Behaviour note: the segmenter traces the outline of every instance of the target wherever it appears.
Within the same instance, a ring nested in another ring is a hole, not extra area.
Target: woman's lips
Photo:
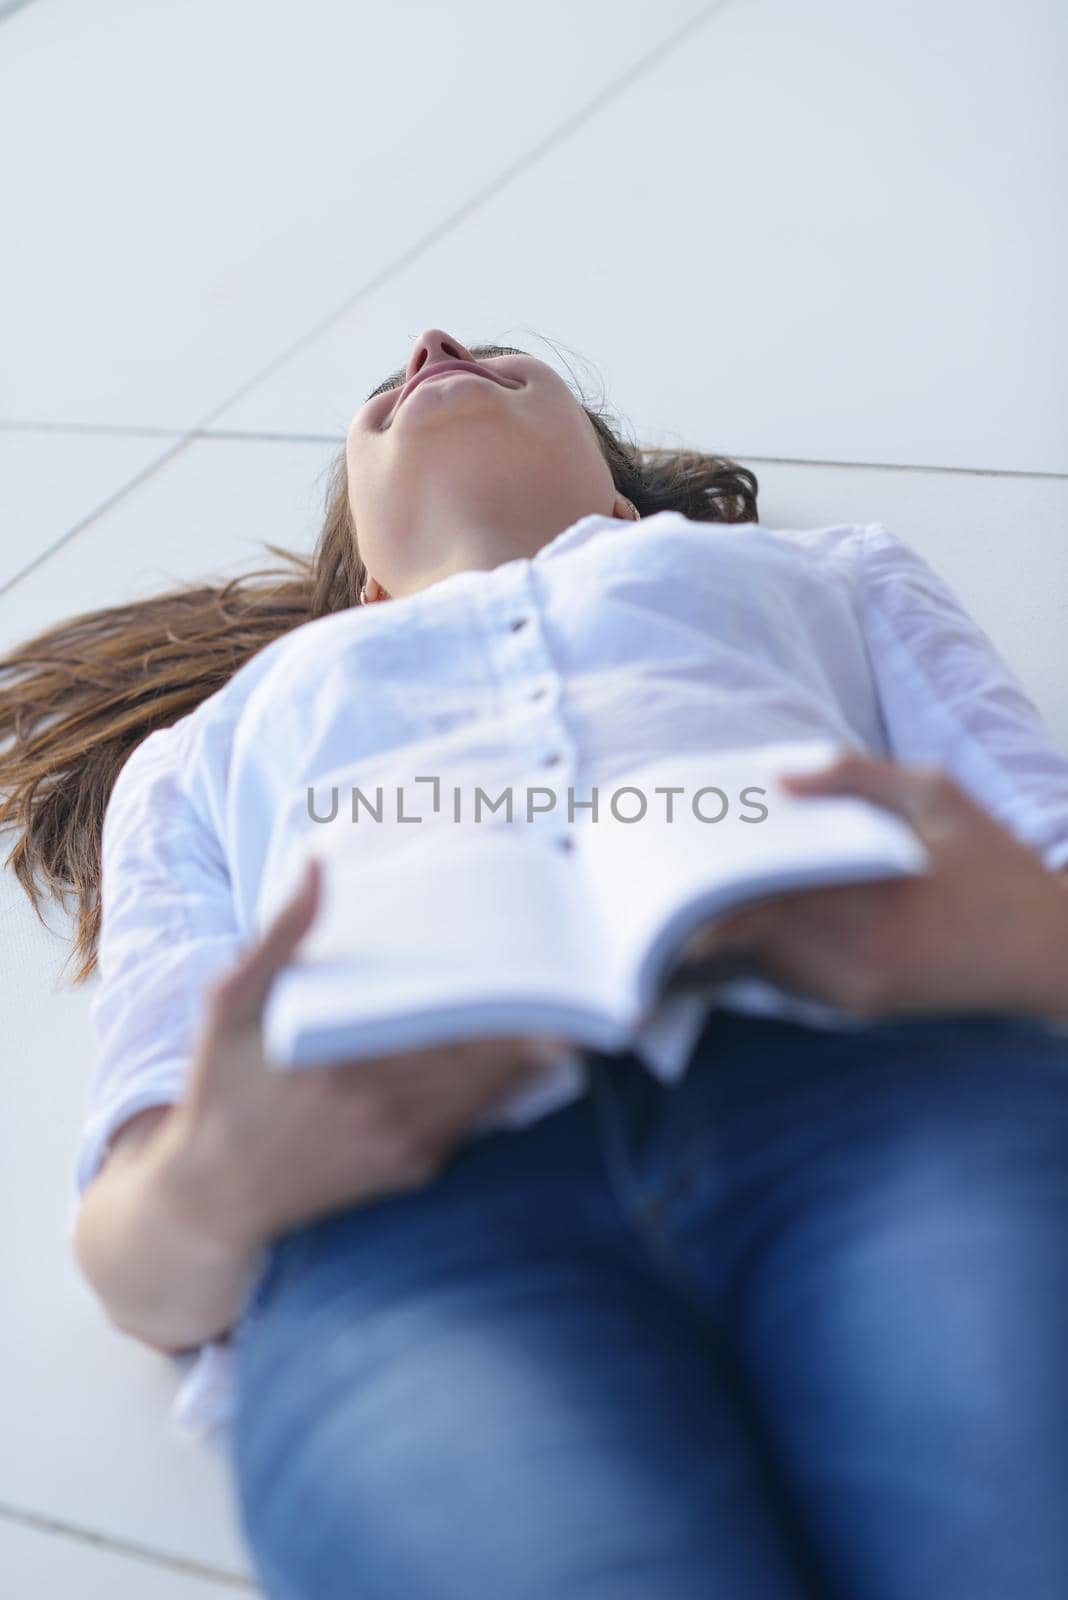
[[[488,376],[483,373],[475,372],[467,368],[455,367],[429,373],[420,381],[423,383],[455,375],[473,375],[484,379]],[[416,383],[412,388],[420,386]]]
[[[404,402],[413,391],[423,383],[439,378],[461,373],[466,373],[488,379],[505,387],[517,388],[522,385],[516,380],[504,377],[472,363],[454,361],[447,364],[440,363],[418,374],[405,386],[391,412],[388,425]]]

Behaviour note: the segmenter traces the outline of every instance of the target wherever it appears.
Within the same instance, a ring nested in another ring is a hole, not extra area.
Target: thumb
[[[224,1021],[235,1026],[256,1021],[261,1011],[271,984],[277,974],[288,961],[313,922],[319,906],[321,894],[321,865],[315,857],[309,857],[296,889],[261,937],[243,953],[216,989],[217,1005]]]

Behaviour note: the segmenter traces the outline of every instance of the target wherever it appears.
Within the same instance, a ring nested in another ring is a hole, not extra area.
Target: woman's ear
[[[361,603],[367,604],[391,598],[387,591],[369,574],[361,591]]]

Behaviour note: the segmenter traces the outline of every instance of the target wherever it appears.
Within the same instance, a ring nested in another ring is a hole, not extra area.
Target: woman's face
[[[346,448],[350,504],[366,569],[388,591],[396,596],[450,561],[450,547],[469,538],[492,539],[499,528],[502,559],[513,553],[512,545],[543,526],[546,539],[589,510],[611,512],[615,490],[592,423],[566,382],[545,362],[513,348],[480,345],[470,348],[434,327],[415,340],[405,366],[385,380],[360,407],[349,426]]]

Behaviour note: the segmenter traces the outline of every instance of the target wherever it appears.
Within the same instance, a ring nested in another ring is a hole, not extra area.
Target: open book
[[[535,1034],[569,1038],[577,1047],[621,1051],[680,977],[686,943],[702,924],[786,891],[924,871],[928,855],[915,833],[896,815],[856,796],[793,796],[776,782],[776,773],[823,768],[845,747],[817,739],[653,763],[625,780],[649,799],[645,816],[628,823],[640,807],[632,790],[619,798],[617,818],[602,787],[596,822],[585,811],[538,819],[409,827],[398,850],[382,849],[371,824],[321,826],[307,843],[324,861],[322,901],[316,921],[268,996],[264,1026],[265,1056],[276,1066],[303,1066],[377,1055],[478,1036]],[[700,970],[704,983],[737,975],[737,960],[727,957]],[[669,822],[659,785],[679,787]],[[722,808],[713,785],[728,799],[727,815],[712,821]]]

